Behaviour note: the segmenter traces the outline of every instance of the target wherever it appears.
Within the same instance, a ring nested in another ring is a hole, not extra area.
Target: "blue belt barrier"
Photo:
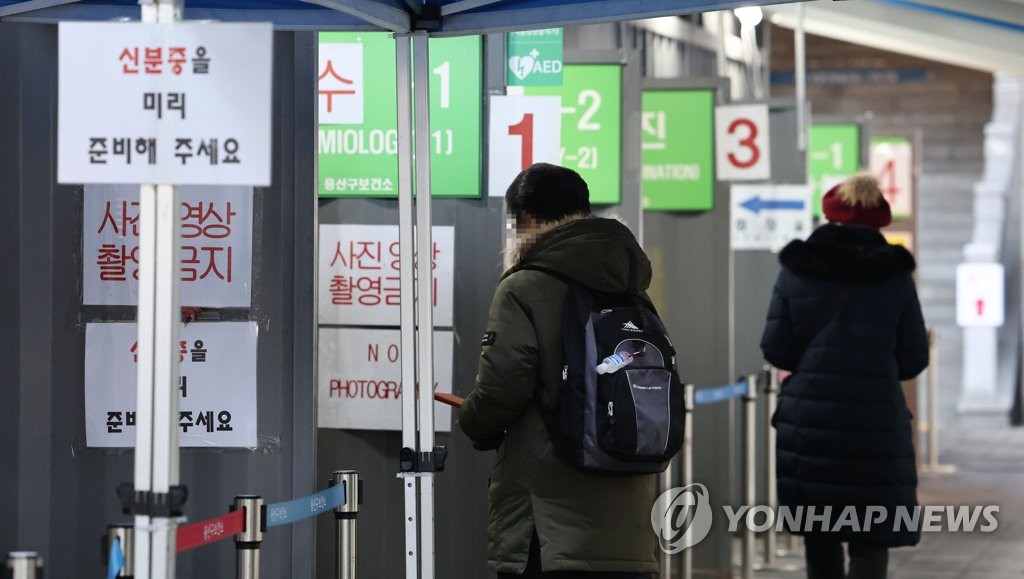
[[[309,496],[284,502],[267,505],[266,526],[271,527],[290,524],[304,519],[314,517],[334,509],[346,503],[345,486],[340,484]]]
[[[748,385],[746,381],[719,387],[696,390],[694,394],[694,401],[695,405],[702,405],[716,403],[743,396],[748,393]]]
[[[123,552],[120,545],[120,539],[115,537],[111,543],[108,560],[109,561],[107,577],[109,579],[115,579],[121,571],[125,564],[125,560]]]

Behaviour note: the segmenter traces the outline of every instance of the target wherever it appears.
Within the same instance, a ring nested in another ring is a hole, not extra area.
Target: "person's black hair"
[[[513,181],[506,192],[505,199],[507,211],[511,217],[519,218],[523,212],[528,212],[543,222],[556,221],[572,215],[590,213],[589,192],[587,185],[580,175],[571,169],[546,163],[536,163],[521,172]]]

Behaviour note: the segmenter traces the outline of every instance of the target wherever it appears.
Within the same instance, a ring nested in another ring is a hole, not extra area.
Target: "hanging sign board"
[[[546,29],[507,33],[507,55],[506,82],[508,86],[561,86],[563,82],[563,28],[551,28]]]
[[[523,90],[527,96],[560,96],[562,104],[561,148],[558,164],[576,170],[587,183],[592,204],[618,204],[621,197],[621,92],[622,88],[621,64],[589,64],[585,65],[565,65],[562,87],[527,87]]]
[[[353,225],[325,225],[320,225],[319,258],[319,324],[400,326],[399,226]],[[432,230],[432,258],[435,327],[453,327],[454,247],[454,226],[435,226]]]
[[[58,182],[63,183],[139,183],[225,185],[271,185],[271,108],[272,24],[175,23],[171,24],[61,22],[59,26]]]
[[[883,194],[890,204],[894,220],[905,220],[912,217],[914,209],[914,181],[913,150],[909,139],[902,137],[880,137],[871,140],[870,157],[871,171],[877,176]]]
[[[397,79],[395,41],[386,33],[322,32],[319,37],[318,88],[318,195],[324,197],[396,197],[398,184]],[[429,39],[431,155],[431,191],[433,197],[479,197],[481,188],[482,64],[481,38],[476,36]]]
[[[250,308],[252,267],[252,216],[253,192],[251,187],[235,186],[181,186],[181,264],[180,303],[185,306]],[[139,211],[139,191],[137,186],[121,185],[86,185],[84,189],[83,230],[83,305],[120,305],[133,306],[138,303]]]
[[[333,428],[399,431],[402,427],[402,396],[408,394],[401,380],[401,332],[397,329],[378,329],[320,328],[319,333],[319,346],[318,425],[322,428]],[[452,393],[453,352],[454,333],[450,331],[434,331],[434,392]],[[435,404],[435,429],[444,432],[451,431],[451,413],[449,405]]]
[[[769,180],[771,176],[769,125],[769,112],[767,104],[747,104],[741,105],[718,106],[715,111],[716,159],[719,180],[728,181],[746,181]]]
[[[737,185],[731,187],[731,219],[732,223],[731,244],[733,250],[779,250],[792,240],[805,238],[811,231],[812,221],[809,203],[811,195],[809,187],[805,185]]]
[[[957,324],[962,327],[1001,327],[1004,323],[1004,267],[997,263],[965,263],[958,266],[956,278]]]
[[[542,162],[559,164],[561,130],[561,99],[557,97],[490,96],[489,130],[488,187],[488,196],[503,196],[514,178],[524,169],[535,163]]]
[[[821,198],[833,186],[845,180],[860,169],[861,159],[860,150],[861,130],[859,125],[852,123],[847,124],[815,124],[810,127],[809,133],[808,166],[808,179],[813,189],[812,208],[814,217],[821,216]]]
[[[715,180],[713,149],[714,145],[714,131],[713,122],[715,91],[711,89],[689,89],[685,90],[645,90],[642,99],[642,167],[643,205],[646,210],[684,210],[697,211],[713,209]]]
[[[255,447],[257,443],[257,324],[253,322],[215,322],[185,324],[180,328],[179,433],[181,447]],[[138,332],[136,323],[89,323],[86,327],[85,389],[86,441],[88,447],[131,447],[135,444]]]

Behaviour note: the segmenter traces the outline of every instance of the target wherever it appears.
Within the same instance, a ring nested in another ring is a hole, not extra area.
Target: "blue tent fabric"
[[[438,36],[475,34],[667,16],[733,8],[743,5],[763,5],[780,3],[785,0],[184,0],[186,20],[253,21],[271,21],[280,29],[356,30],[388,30],[396,32],[424,29]],[[0,0],[0,21],[57,22],[63,20],[137,20],[139,15],[138,0]]]

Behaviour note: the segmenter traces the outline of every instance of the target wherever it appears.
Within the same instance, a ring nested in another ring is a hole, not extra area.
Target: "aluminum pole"
[[[398,140],[397,144],[398,164],[400,268],[401,377],[403,387],[402,406],[402,447],[412,449],[417,449],[416,422],[416,397],[413,393],[416,381],[415,370],[415,350],[414,255],[414,242],[412,172],[413,163],[412,136],[411,44],[408,35],[395,35],[397,71],[396,85],[397,97]],[[404,497],[404,510],[406,579],[416,579],[418,575],[418,543],[417,478],[402,478]]]
[[[8,554],[6,560],[6,568],[10,570],[12,579],[42,579],[43,575],[43,560],[39,553],[30,551],[16,551]]]
[[[795,76],[795,86],[797,121],[797,142],[798,150],[802,152],[807,151],[808,141],[808,129],[806,103],[806,54],[805,31],[805,9],[802,2],[796,4],[797,22],[794,34]]]
[[[357,575],[356,571],[357,559],[357,522],[362,496],[361,482],[358,471],[350,470],[334,471],[330,486],[335,486],[341,484],[345,485],[345,503],[335,509],[336,531],[336,571],[335,575],[337,579],[355,579]]]
[[[765,431],[765,487],[767,505],[773,512],[778,513],[778,505],[776,471],[776,432],[770,423],[777,403],[778,392],[777,375],[774,369],[769,365],[764,365],[762,375],[765,381],[764,427]],[[764,535],[764,566],[769,567],[776,565],[777,547],[776,525],[772,525]]]
[[[234,510],[244,510],[244,524],[243,531],[234,537],[236,549],[236,579],[260,579],[260,550],[263,534],[263,513],[264,501],[261,497],[252,495],[235,496],[234,505]]]
[[[747,386],[747,393],[744,398],[744,432],[745,436],[744,453],[744,504],[753,508],[756,501],[756,420],[757,380],[756,375],[751,375],[746,378]],[[743,572],[743,579],[753,579],[753,569],[755,554],[755,536],[751,527],[748,523],[744,528],[742,536],[743,548],[742,560]]]
[[[676,484],[674,469],[678,466],[677,461],[673,458],[666,469],[659,476],[659,487],[658,494],[659,496],[677,485]],[[660,554],[659,569],[659,577],[662,579],[670,579],[674,573],[672,556],[663,549]],[[672,514],[671,510],[667,510],[663,517],[663,528],[671,528],[671,523]]]
[[[684,425],[684,441],[681,470],[681,484],[684,488],[690,486],[693,482],[693,417],[695,394],[695,386],[687,383],[684,388],[684,409],[686,417]],[[693,579],[693,549],[684,549],[681,554],[682,579]]]
[[[433,375],[433,255],[430,168],[429,92],[430,74],[427,33],[421,31],[413,33],[414,85],[416,176],[416,189],[418,272],[418,346],[417,351],[419,412],[418,429],[420,457],[433,452],[435,440],[434,430]],[[434,483],[433,472],[424,472],[420,481],[420,571],[422,579],[434,579]]]

